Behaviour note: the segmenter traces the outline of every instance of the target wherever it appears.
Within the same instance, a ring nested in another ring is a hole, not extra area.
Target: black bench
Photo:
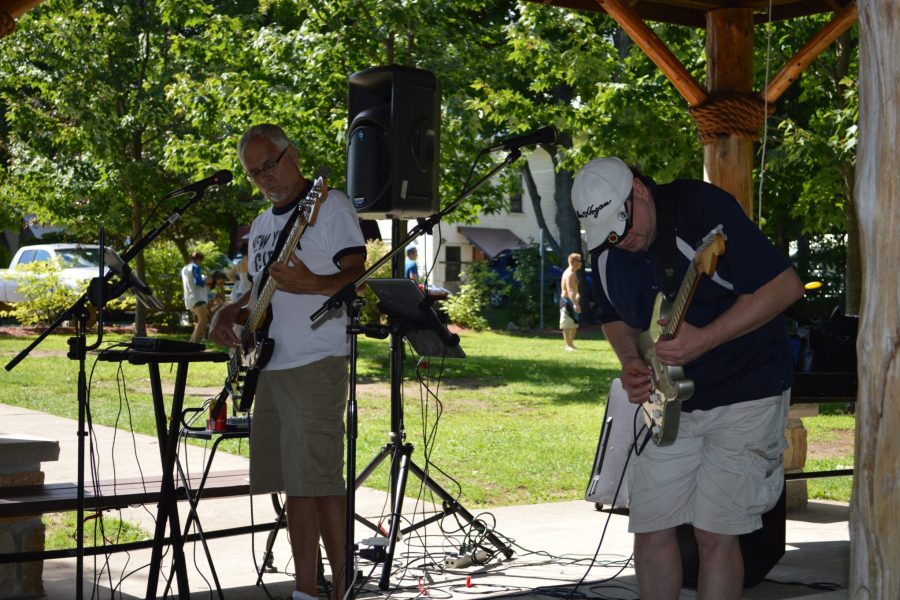
[[[0,518],[29,516],[55,512],[73,511],[77,509],[77,484],[72,482],[29,486],[0,488]],[[101,482],[95,487],[89,484],[85,485],[85,510],[119,509],[135,505],[153,504],[159,501],[161,477],[133,478]],[[203,498],[219,498],[249,494],[248,472],[244,470],[209,473],[203,492]],[[180,501],[188,499],[185,487],[180,481],[176,486],[177,497]],[[201,475],[189,477],[190,490],[199,487]]]
[[[0,488],[0,518],[38,516],[46,513],[76,511],[78,502],[77,483],[53,483],[36,486],[27,486]],[[85,510],[90,511],[116,509],[159,502],[160,496],[161,476],[142,479],[133,478],[102,482],[95,486],[87,485],[85,491]],[[209,472],[202,494],[203,499],[249,495],[250,490],[247,470]],[[0,564],[76,556],[75,548],[62,550],[31,552],[0,553]],[[280,525],[275,521],[258,524],[254,527],[248,526],[209,531],[204,531],[204,538],[210,539],[270,530]],[[150,548],[154,540],[84,548],[85,554],[90,555]],[[176,484],[176,498],[180,501],[188,500],[188,494],[182,481]],[[200,483],[201,475],[192,476],[188,479],[191,490],[196,490]],[[200,538],[199,534],[190,534],[184,541],[194,541]]]

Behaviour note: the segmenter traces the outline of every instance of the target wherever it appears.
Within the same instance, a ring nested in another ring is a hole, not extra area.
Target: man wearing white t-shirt
[[[310,600],[316,597],[318,543],[321,535],[331,568],[335,600],[342,598],[346,587],[345,557],[345,483],[343,477],[343,417],[347,397],[349,344],[344,310],[333,310],[314,324],[309,318],[330,296],[364,273],[365,245],[356,214],[345,193],[330,189],[319,207],[315,224],[307,227],[293,256],[286,264],[272,264],[267,271],[276,284],[268,335],[274,342],[274,353],[260,375],[256,392],[251,440],[251,487],[254,494],[285,491],[288,526],[296,571],[295,599]],[[254,279],[261,276],[276,248],[276,240],[301,199],[305,198],[313,184],[300,173],[299,154],[280,127],[264,123],[247,130],[238,146],[239,157],[250,179],[272,204],[252,222],[248,247],[248,274]],[[251,291],[219,310],[213,320],[210,340],[236,348],[241,345],[232,327],[240,309],[250,301]]]

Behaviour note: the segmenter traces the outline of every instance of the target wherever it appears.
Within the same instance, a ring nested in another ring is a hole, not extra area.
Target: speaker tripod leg
[[[394,460],[399,456],[399,465],[396,470],[397,476],[393,499],[394,501],[391,514],[388,539],[385,560],[379,582],[379,588],[386,591],[389,587],[389,580],[396,547],[397,538],[400,531],[402,507],[405,496],[405,491],[408,477],[412,445],[406,444],[397,449]]]

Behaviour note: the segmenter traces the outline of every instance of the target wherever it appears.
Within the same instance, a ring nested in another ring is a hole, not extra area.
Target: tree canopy
[[[98,226],[104,224],[114,243],[124,244],[143,225],[155,225],[177,205],[160,200],[166,192],[223,168],[242,174],[235,150],[239,136],[251,123],[281,123],[298,147],[303,171],[311,174],[323,163],[332,167],[332,186],[345,187],[348,75],[372,66],[394,63],[430,70],[442,84],[440,194],[445,206],[462,190],[475,156],[494,138],[553,124],[562,132],[553,159],[557,177],[557,232],[563,252],[580,250],[578,226],[567,198],[574,172],[591,157],[616,154],[660,180],[702,176],[702,151],[684,101],[653,64],[604,14],[566,10],[511,0],[465,0],[439,3],[395,0],[339,0],[323,3],[282,0],[47,0],[20,20],[17,33],[0,41],[0,199],[6,226],[24,214],[35,214],[42,222],[63,225],[83,242],[95,239]],[[807,235],[844,233],[851,195],[856,109],[854,73],[856,39],[851,35],[820,58],[776,108],[768,127],[762,223],[772,237],[786,241]],[[170,228],[170,234],[183,253],[198,241],[213,241],[227,251],[237,226],[247,222],[266,205],[243,176],[217,191]],[[764,85],[767,48],[771,65],[781,65],[822,25],[823,17],[810,17],[776,25],[757,34],[757,90]],[[655,31],[698,80],[704,80],[703,30],[653,23]],[[453,218],[463,220],[504,208],[504,191],[520,186],[518,172],[509,172],[505,179],[473,196]]]

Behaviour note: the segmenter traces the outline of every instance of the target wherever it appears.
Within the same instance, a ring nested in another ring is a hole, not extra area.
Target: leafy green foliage
[[[157,241],[145,249],[143,253],[145,262],[146,283],[165,307],[165,313],[149,313],[148,321],[157,324],[173,325],[178,322],[180,315],[185,309],[183,302],[183,292],[180,272],[185,263],[178,249],[172,241]]]
[[[484,310],[490,306],[490,295],[492,291],[506,295],[511,292],[511,286],[503,283],[485,262],[475,262],[468,265],[462,273],[463,283],[458,292],[443,302],[443,309],[454,324],[479,331],[489,328],[489,324],[484,315]]]
[[[369,287],[365,286],[362,291],[362,296],[365,301],[360,314],[360,323],[364,325],[371,325],[383,323],[385,319],[378,309],[378,299]],[[370,240],[366,242],[367,257],[366,262],[366,268],[369,268],[386,254],[389,249],[387,244],[380,240]],[[389,260],[373,274],[372,279],[385,278],[391,277],[391,265]]]
[[[12,316],[22,325],[29,326],[50,324],[62,311],[70,307],[81,295],[87,287],[87,281],[77,288],[68,287],[62,277],[62,269],[59,259],[52,261],[40,261],[18,266],[7,274],[18,283],[18,290],[25,300],[12,305],[12,309],[1,314],[3,316]]]
[[[160,0],[58,0],[43,3],[19,20],[17,34],[0,40],[0,137],[0,222],[12,224],[29,212],[43,222],[65,225],[80,241],[94,240],[99,222],[107,227],[113,247],[181,205],[183,198],[159,200],[167,191],[223,167],[242,172],[235,150],[240,134],[254,122],[282,123],[299,150],[299,169],[308,175],[322,165],[332,166],[334,188],[345,186],[347,76],[359,70],[392,62],[433,71],[442,85],[440,166],[441,203],[446,206],[466,186],[474,155],[484,160],[473,169],[479,174],[501,158],[478,156],[490,139],[552,123],[562,132],[552,157],[556,176],[556,222],[563,254],[582,249],[568,190],[576,170],[594,156],[617,155],[661,181],[702,175],[702,151],[682,97],[607,15],[504,0],[469,0],[431,3],[366,0],[305,3],[282,1],[186,0],[180,3]],[[847,233],[846,215],[853,210],[852,189],[856,138],[858,45],[854,29],[821,55],[775,108],[768,132],[762,225],[781,247],[800,236]],[[212,240],[222,250],[234,245],[233,232],[266,206],[243,176],[229,186],[208,192],[219,198],[185,213],[166,233],[183,253],[198,240]],[[704,78],[703,30],[653,23],[654,30],[699,82]],[[815,16],[772,25],[772,65],[782,64],[820,28],[827,17]],[[517,170],[511,169],[473,195],[452,217],[459,221],[474,221],[478,213],[502,210],[504,193],[519,186]],[[766,36],[757,34],[756,89],[764,88]]]
[[[180,272],[186,263],[174,242],[169,240],[158,240],[144,250],[146,282],[156,296],[164,305],[164,311],[149,314],[148,318],[151,323],[169,326],[178,324],[181,314],[186,311],[183,300],[183,287]],[[220,265],[230,264],[227,258],[214,242],[208,241],[197,243],[189,248],[188,252],[199,251],[204,254],[203,272],[207,277]]]
[[[513,277],[517,285],[511,286],[511,292],[507,308],[511,308],[516,317],[515,322],[517,326],[528,329],[535,327],[538,323],[541,307],[541,296],[543,296],[543,304],[545,311],[552,307],[551,313],[556,314],[556,305],[553,301],[555,283],[545,279],[542,286],[541,277],[541,268],[540,249],[534,245],[526,248],[520,248],[513,251],[516,265]],[[555,262],[550,255],[544,259],[549,262]]]

